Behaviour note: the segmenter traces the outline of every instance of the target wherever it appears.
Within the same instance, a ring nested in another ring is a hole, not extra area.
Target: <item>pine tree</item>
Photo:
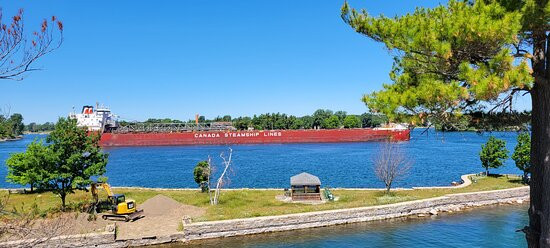
[[[394,64],[390,77],[393,83],[384,85],[382,90],[364,96],[363,100],[371,110],[387,114],[392,120],[401,119],[416,123],[431,119],[443,124],[450,121],[466,109],[472,109],[492,103],[502,106],[510,106],[516,94],[526,92],[531,95],[532,111],[531,168],[529,226],[524,229],[529,247],[550,247],[550,197],[550,159],[550,109],[550,48],[549,44],[550,18],[550,0],[478,0],[464,1],[450,0],[447,5],[441,5],[432,9],[418,8],[412,13],[400,17],[390,18],[383,16],[373,17],[365,10],[357,11],[345,3],[342,8],[342,17],[355,31],[384,44],[394,55]]]

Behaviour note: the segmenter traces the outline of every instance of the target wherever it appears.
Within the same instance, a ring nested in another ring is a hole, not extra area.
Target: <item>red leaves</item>
[[[57,24],[60,31],[63,31],[63,23],[61,21],[57,21]]]
[[[46,19],[44,19],[43,23],[42,21],[41,31],[44,32],[47,30],[48,24]]]
[[[14,23],[18,23],[22,18],[23,13],[23,9],[19,9],[18,14],[14,16],[13,17],[13,21]]]
[[[1,64],[0,69],[0,80],[5,79],[22,80],[25,73],[33,69],[30,65],[41,57],[60,47],[63,40],[63,25],[55,15],[44,19],[41,23],[40,31],[29,32],[29,37],[25,36],[23,9],[20,9],[18,13],[7,20],[9,22],[3,22],[2,15],[2,10],[0,7],[0,35],[2,38],[0,46],[3,50],[0,52],[4,59],[0,60]],[[55,28],[56,23],[60,31],[56,32]],[[15,61],[9,58],[17,58]]]

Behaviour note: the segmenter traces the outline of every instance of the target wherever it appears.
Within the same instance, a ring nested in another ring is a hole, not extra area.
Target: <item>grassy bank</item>
[[[166,195],[184,204],[198,206],[206,209],[206,214],[197,218],[193,221],[218,220],[240,218],[286,214],[304,212],[347,208],[380,205],[441,196],[448,194],[504,189],[522,186],[520,178],[503,176],[491,176],[477,179],[472,185],[463,188],[451,189],[424,189],[395,191],[389,196],[380,191],[366,190],[333,190],[334,195],[339,197],[339,201],[316,205],[286,203],[276,200],[275,196],[283,194],[282,190],[235,190],[222,192],[219,206],[210,206],[207,194],[189,190],[180,191],[176,190],[132,189],[114,189],[115,193],[123,193],[128,198],[136,199],[138,205],[148,199],[158,194]],[[51,212],[55,212],[59,207],[60,199],[51,193],[37,193],[33,194],[11,194],[8,203],[8,209],[16,208],[33,209],[45,215]],[[92,199],[89,192],[80,191],[68,197],[68,202],[75,209]],[[1,195],[5,196],[7,192],[2,190]]]

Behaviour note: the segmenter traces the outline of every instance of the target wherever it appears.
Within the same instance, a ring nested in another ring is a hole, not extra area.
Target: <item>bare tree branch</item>
[[[41,25],[40,31],[35,31],[30,35],[25,33],[23,18],[23,11],[21,8],[17,15],[13,16],[9,25],[5,24],[2,13],[0,8],[0,79],[22,80],[27,73],[41,69],[32,67],[33,63],[43,56],[55,50],[60,47],[63,41],[63,24],[54,15],[49,19],[44,19]]]
[[[398,145],[394,143],[387,142],[382,144],[378,154],[374,159],[374,171],[377,177],[382,181],[383,181],[386,187],[386,193],[389,193],[392,185],[395,181],[400,179],[406,176],[409,172],[411,168],[412,164],[411,160],[402,152]]]
[[[229,182],[229,178],[227,175],[228,170],[230,170],[230,166],[232,163],[232,149],[228,147],[229,151],[229,154],[227,158],[222,151],[220,155],[221,159],[223,160],[222,165],[223,163],[224,168],[221,174],[217,180],[216,181],[216,186],[214,190],[214,195],[211,194],[210,177],[214,169],[211,162],[211,158],[209,157],[207,163],[208,161],[208,165],[209,177],[208,176],[209,193],[210,201],[211,205],[217,205],[219,201],[220,191],[221,193],[221,188]]]

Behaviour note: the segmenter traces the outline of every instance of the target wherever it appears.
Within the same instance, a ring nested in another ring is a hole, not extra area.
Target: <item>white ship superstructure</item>
[[[88,131],[92,131],[105,132],[103,131],[116,128],[117,126],[116,116],[111,112],[109,108],[102,106],[96,105],[95,111],[93,106],[83,106],[82,112],[78,114],[73,112],[69,114],[69,118],[77,120],[77,127],[84,127],[88,128]]]

